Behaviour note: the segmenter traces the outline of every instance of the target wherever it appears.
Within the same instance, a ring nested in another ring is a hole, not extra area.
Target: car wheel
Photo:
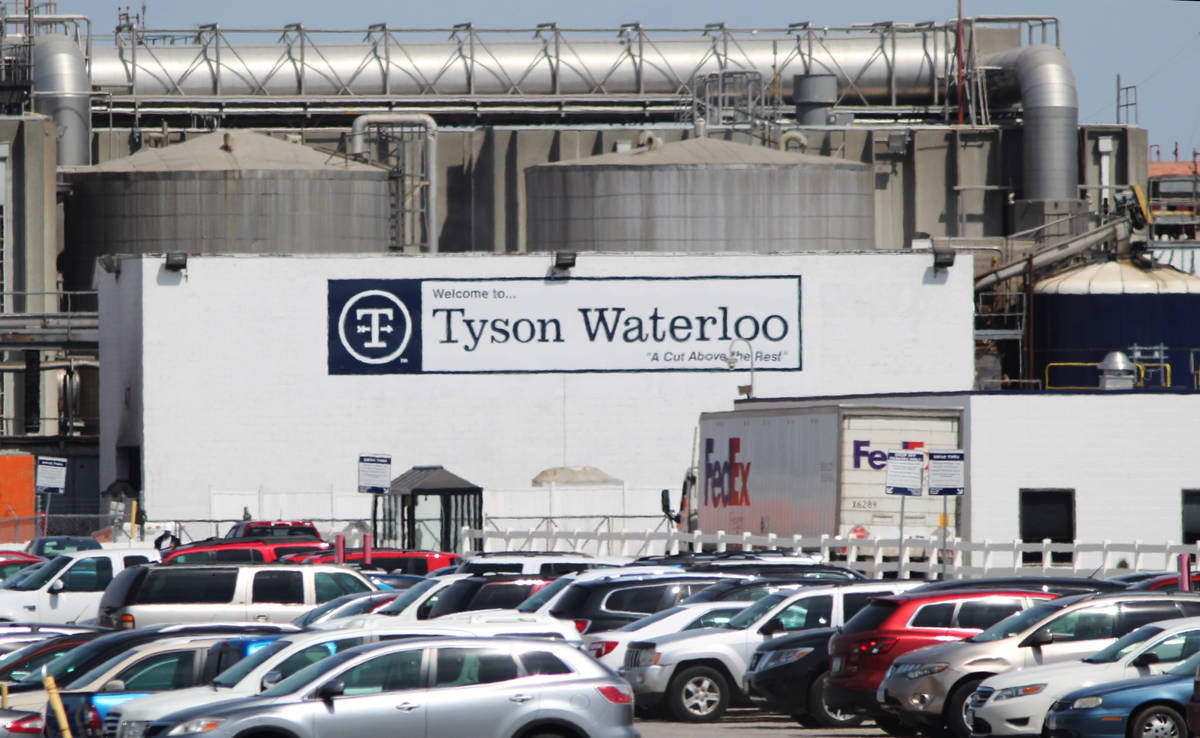
[[[669,706],[671,712],[677,720],[688,722],[711,722],[717,720],[725,711],[729,702],[729,686],[725,677],[716,669],[705,666],[696,666],[684,670],[672,680],[669,690]]]
[[[832,710],[827,706],[824,697],[824,688],[829,676],[828,672],[824,672],[816,677],[810,685],[807,706],[808,715],[810,716],[815,727],[851,727],[860,724],[863,719],[860,715],[853,713],[845,713]]]
[[[898,718],[890,716],[877,716],[874,721],[877,727],[888,735],[894,738],[914,738],[919,735],[919,729],[904,722]]]
[[[1136,738],[1187,738],[1188,731],[1185,719],[1177,710],[1165,705],[1153,705],[1138,712],[1129,723],[1130,735]]]
[[[943,708],[943,718],[945,726],[952,738],[970,738],[972,732],[966,715],[969,698],[983,680],[983,676],[964,681],[952,691]]]

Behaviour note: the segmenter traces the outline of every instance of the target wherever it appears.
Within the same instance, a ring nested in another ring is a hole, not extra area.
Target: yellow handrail
[[[1044,375],[1044,385],[1047,390],[1081,390],[1098,389],[1100,385],[1094,386],[1054,386],[1049,381],[1051,368],[1060,367],[1099,367],[1099,362],[1052,362],[1046,364]],[[1166,387],[1172,386],[1172,377],[1170,364],[1166,362],[1135,363],[1138,371],[1136,386],[1145,387],[1145,375],[1147,367],[1157,367],[1165,369]]]

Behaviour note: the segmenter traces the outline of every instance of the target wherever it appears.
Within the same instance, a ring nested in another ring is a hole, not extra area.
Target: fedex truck
[[[889,449],[949,450],[963,448],[961,409],[887,409],[830,405],[768,409],[745,409],[701,415],[694,472],[695,483],[688,494],[689,527],[702,530],[819,537],[823,534],[862,538],[888,538],[900,534],[901,497],[884,493]],[[920,495],[903,499],[904,537],[941,537],[943,524],[951,538],[957,533],[959,498],[929,497],[927,481]]]

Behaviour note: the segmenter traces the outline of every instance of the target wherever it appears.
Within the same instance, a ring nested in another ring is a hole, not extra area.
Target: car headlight
[[[177,725],[169,730],[167,735],[172,736],[200,733],[206,733],[220,726],[226,720],[223,718],[202,717],[186,721]]]
[[[916,679],[942,672],[948,668],[948,663],[929,663],[925,664],[910,665],[914,667],[900,674],[909,679]]]
[[[812,653],[814,649],[811,647],[806,648],[790,649],[784,649],[769,651],[758,668],[760,670],[771,668],[796,661]]]
[[[1103,698],[1099,696],[1089,696],[1087,697],[1079,698],[1074,701],[1071,706],[1071,709],[1091,709],[1101,706],[1103,702]]]
[[[1037,694],[1043,691],[1046,687],[1046,683],[1040,683],[1004,688],[996,691],[992,697],[992,701],[999,701]]]

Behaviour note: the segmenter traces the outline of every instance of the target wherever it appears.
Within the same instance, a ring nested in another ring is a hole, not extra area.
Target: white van
[[[115,576],[127,568],[159,560],[159,552],[149,548],[109,549],[77,551],[56,556],[28,576],[0,590],[0,621],[27,621],[49,623],[74,623],[94,620],[105,589]]]

